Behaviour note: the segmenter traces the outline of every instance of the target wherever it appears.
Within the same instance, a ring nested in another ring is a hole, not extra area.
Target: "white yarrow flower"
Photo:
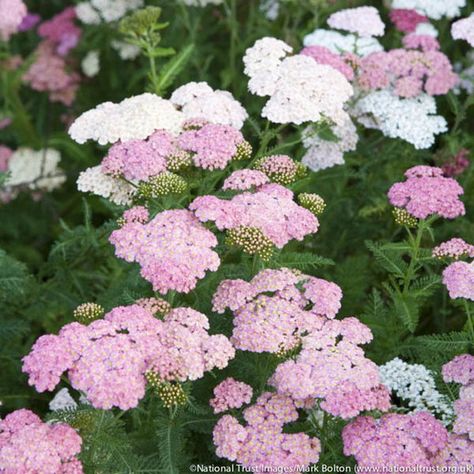
[[[445,0],[447,1],[439,0],[393,0],[391,7],[394,9],[414,9],[430,18],[437,20],[441,19],[442,17],[453,18],[459,16],[461,13],[461,9],[466,6],[466,0]]]
[[[95,141],[102,145],[119,141],[125,141],[135,139],[145,139],[158,129],[168,130],[172,133],[179,133],[184,117],[182,113],[177,110],[171,102],[151,93],[145,93],[140,95],[130,97],[119,103],[105,102],[79,116],[70,127],[69,134],[73,140],[81,144],[90,139]]]

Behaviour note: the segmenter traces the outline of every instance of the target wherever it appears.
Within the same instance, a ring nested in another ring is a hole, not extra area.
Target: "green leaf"
[[[406,328],[412,333],[415,331],[418,324],[419,318],[419,306],[418,302],[414,296],[410,295],[405,295],[397,293],[392,292],[392,297],[394,304],[394,309],[397,315],[400,319]]]
[[[29,273],[26,266],[22,263],[9,256],[4,250],[0,249],[0,301],[5,301],[20,297],[24,295],[29,287],[33,282],[33,278]]]
[[[383,244],[376,243],[372,241],[366,241],[365,243],[367,247],[373,254],[378,264],[383,268],[390,273],[395,275],[400,278],[403,278],[408,265],[403,260],[399,253],[396,251],[391,251],[385,248]]]
[[[172,58],[162,67],[157,79],[156,88],[156,93],[163,94],[173,83],[176,78],[185,67],[190,59],[194,51],[194,44],[189,44],[180,51],[177,55]]]
[[[306,271],[324,266],[333,265],[335,264],[333,260],[308,252],[290,252],[275,256],[269,263],[269,267],[276,268],[282,267],[295,268],[304,271]]]

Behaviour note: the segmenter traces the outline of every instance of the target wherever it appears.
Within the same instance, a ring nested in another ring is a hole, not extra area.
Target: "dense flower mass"
[[[219,230],[232,229],[239,226],[256,227],[280,249],[292,239],[303,240],[306,235],[317,232],[319,224],[317,219],[312,213],[295,203],[293,199],[293,193],[279,184],[267,184],[259,188],[254,192],[244,192],[235,196],[231,200],[226,200],[210,195],[198,197],[191,203],[190,208],[201,222],[214,221]]]
[[[445,17],[450,18],[456,17],[460,15],[460,11],[466,4],[466,0],[450,0],[449,2],[445,2],[436,0],[392,0],[391,3],[392,8],[397,9],[412,9],[430,18],[438,20],[445,16]]]
[[[405,173],[406,181],[393,184],[389,191],[388,196],[391,204],[397,207],[406,209],[410,214],[419,219],[423,219],[436,214],[445,218],[452,219],[465,214],[465,209],[464,204],[459,200],[459,196],[464,192],[462,188],[454,179],[444,177],[440,168],[420,165],[409,169]]]
[[[429,411],[435,416],[440,416],[444,424],[450,423],[453,415],[453,410],[450,402],[448,398],[437,390],[433,372],[429,370],[424,366],[420,364],[409,364],[396,357],[380,367],[380,374],[382,383],[394,393],[399,398],[407,402],[409,407],[417,411]]]
[[[223,190],[238,190],[242,191],[249,190],[261,186],[270,182],[270,181],[267,175],[261,171],[246,169],[234,171],[231,175],[229,175],[226,179],[223,184]]]
[[[429,467],[434,465],[435,456],[441,452],[448,442],[448,434],[443,425],[427,412],[420,411],[412,414],[387,414],[378,420],[367,416],[360,417],[344,427],[342,434],[344,445],[344,454],[353,455],[360,467],[366,467],[391,469],[404,467],[408,468]]]
[[[459,435],[464,435],[469,441],[470,448],[474,447],[474,356],[467,354],[463,354],[454,358],[454,359],[443,366],[442,371],[443,378],[445,382],[456,382],[462,385],[459,394],[459,399],[454,402],[454,409],[456,417],[453,427],[453,432]]]
[[[66,371],[73,387],[84,392],[89,402],[96,408],[109,409],[114,406],[124,409],[135,407],[144,395],[146,382],[145,374],[149,369],[165,381],[182,381],[199,379],[208,371],[214,368],[224,368],[235,352],[227,338],[222,335],[208,335],[209,324],[205,315],[189,308],[176,308],[167,313],[161,321],[141,305],[116,307],[102,318],[86,326],[74,322],[63,327],[58,335],[47,335],[39,338],[28,355],[23,360],[23,371],[29,374],[29,383],[39,391],[52,390],[59,383],[61,375]]]
[[[385,26],[382,21],[376,8],[367,6],[342,10],[334,13],[328,18],[327,23],[331,28],[344,30],[356,34],[361,37],[381,36],[384,34]]]
[[[474,261],[470,263],[464,262],[454,262],[444,269],[443,274],[443,282],[447,288],[451,298],[463,298],[474,301]]]
[[[290,397],[265,392],[257,400],[255,404],[245,410],[243,416],[248,425],[244,426],[234,417],[229,415],[223,416],[214,427],[213,438],[217,455],[240,464],[249,469],[264,469],[268,470],[285,468],[292,469],[305,467],[318,461],[321,448],[319,439],[310,437],[304,433],[283,433],[283,425],[298,420],[298,414],[295,403]]]
[[[386,89],[370,93],[358,101],[352,113],[360,123],[369,128],[378,129],[387,137],[404,139],[419,149],[428,148],[434,144],[435,136],[447,130],[447,122],[441,115],[436,115],[436,104],[434,98],[426,94],[421,94],[414,98],[401,98]]]
[[[11,35],[17,32],[24,18],[27,14],[27,8],[22,0],[0,0],[0,39],[4,41],[8,41]]]
[[[0,465],[2,472],[7,474],[24,473],[64,474],[81,474],[83,471],[81,462],[76,457],[81,451],[82,440],[75,430],[66,424],[62,423],[49,424],[43,423],[39,417],[29,410],[21,409],[8,415],[0,421]]]
[[[130,262],[138,262],[141,267],[141,275],[152,283],[154,290],[163,293],[173,290],[186,293],[192,290],[196,285],[198,280],[204,278],[207,270],[216,271],[220,264],[220,260],[216,252],[212,250],[217,244],[217,240],[213,233],[206,229],[192,213],[186,210],[172,210],[159,213],[147,223],[137,222],[127,222],[119,229],[111,233],[110,241],[115,247],[116,255]]]
[[[444,468],[448,467],[452,469],[461,468],[465,470],[471,469],[474,464],[474,442],[469,440],[465,436],[461,436],[451,433],[449,433],[447,445],[433,458],[433,464],[440,467]]]
[[[210,404],[214,411],[214,413],[220,413],[232,409],[240,408],[242,405],[250,403],[253,394],[253,390],[251,386],[238,381],[231,377],[229,377],[215,387],[213,392],[215,396],[210,400]]]
[[[264,173],[272,182],[284,185],[289,185],[306,174],[306,168],[286,155],[272,155],[263,157],[254,164],[254,168]]]
[[[181,130],[181,126],[184,119],[183,114],[175,109],[174,105],[170,102],[150,93],[145,93],[128,98],[117,104],[110,102],[103,103],[79,116],[70,127],[69,132],[72,139],[79,143],[84,143],[90,139],[102,144],[114,143],[120,140],[125,141],[137,139],[143,140],[150,136],[155,130],[165,130],[175,134]]]
[[[248,115],[244,108],[228,91],[214,90],[205,82],[191,82],[180,87],[174,91],[170,99],[172,103],[179,107],[186,119],[193,119],[197,118],[206,120],[208,122],[231,126],[237,129],[241,129]]]
[[[458,238],[453,238],[433,248],[432,255],[437,258],[450,257],[448,258],[457,259],[463,256],[474,258],[474,245],[469,244],[462,239]]]
[[[271,96],[262,110],[262,116],[276,123],[292,123],[299,124],[310,121],[317,122],[324,118],[340,123],[345,119],[347,115],[343,108],[345,102],[349,99],[353,92],[352,87],[344,76],[337,70],[325,64],[319,64],[311,58],[305,55],[286,56],[291,52],[291,47],[282,41],[271,38],[262,38],[246,51],[244,58],[245,72],[250,79],[249,88],[252,93],[262,96]]]
[[[452,35],[454,39],[462,39],[468,42],[470,45],[474,47],[474,14],[471,14],[470,16],[457,21],[452,24],[451,31]]]
[[[331,66],[335,69],[342,73],[348,80],[352,80],[354,77],[354,72],[352,68],[348,63],[350,58],[348,55],[346,58],[342,57],[337,54],[333,53],[329,48],[322,46],[312,45],[314,46],[308,46],[303,49],[300,54],[308,56],[314,59],[317,63],[321,64],[325,64]]]

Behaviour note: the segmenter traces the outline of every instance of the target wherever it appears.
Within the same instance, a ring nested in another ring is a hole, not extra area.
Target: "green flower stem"
[[[426,227],[425,225],[425,221],[421,220],[417,228],[417,232],[414,238],[412,234],[408,229],[409,239],[411,243],[412,247],[411,252],[411,257],[410,261],[409,266],[405,275],[403,286],[403,294],[407,294],[409,289],[410,283],[414,276],[418,262],[418,256],[423,235]]]
[[[474,347],[474,324],[473,317],[474,319],[474,314],[471,314],[469,306],[469,305],[466,299],[463,302],[467,317],[467,323],[471,337],[471,345],[473,345]]]

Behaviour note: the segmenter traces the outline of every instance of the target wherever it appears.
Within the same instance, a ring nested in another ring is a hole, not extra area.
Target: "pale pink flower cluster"
[[[161,321],[139,304],[114,308],[101,319],[94,321],[87,326],[74,322],[63,327],[58,335],[46,335],[39,338],[28,355],[23,360],[23,371],[29,374],[29,384],[35,386],[38,391],[53,390],[60,380],[61,375],[66,371],[72,387],[85,393],[89,402],[96,408],[109,409],[115,406],[125,410],[136,406],[145,393],[145,372],[152,369],[164,381],[181,381],[200,379],[206,372],[216,368],[225,368],[236,352],[225,335],[208,335],[209,324],[205,315],[190,308],[172,309]]]
[[[402,40],[403,46],[407,49],[419,49],[424,52],[429,51],[437,51],[440,49],[440,45],[437,39],[430,35],[426,35],[411,33],[404,36]]]
[[[446,469],[447,467],[454,468],[462,468],[467,472],[474,464],[474,442],[469,440],[464,436],[457,435],[449,432],[447,445],[433,458],[433,464]]]
[[[270,181],[267,175],[261,171],[248,169],[244,169],[235,171],[228,176],[225,180],[222,187],[223,190],[241,190],[239,191],[251,190],[252,188],[256,188],[265,184],[269,183]]]
[[[238,146],[244,142],[244,138],[239,130],[229,125],[215,124],[208,123],[196,130],[190,130],[182,132],[178,139],[178,143],[182,150],[192,153],[192,160],[196,166],[205,169],[224,169],[229,162],[237,155],[238,150]]]
[[[213,409],[215,413],[220,413],[232,409],[237,409],[246,404],[250,403],[253,394],[253,390],[251,386],[245,383],[238,381],[231,377],[228,377],[214,388],[214,396],[210,401],[210,405]]]
[[[411,33],[415,31],[418,24],[427,22],[429,21],[427,17],[419,13],[415,10],[411,9],[392,9],[389,14],[390,19],[398,30],[405,33]]]
[[[381,36],[384,34],[385,26],[381,19],[378,11],[376,8],[369,6],[364,6],[355,8],[344,9],[331,14],[327,21],[328,24],[331,28],[338,29],[354,33],[362,37]]]
[[[389,51],[373,53],[360,59],[360,73],[358,77],[358,83],[364,90],[385,89],[392,86],[398,96],[407,98],[419,96],[423,91],[430,95],[444,95],[458,83],[458,76],[454,73],[449,59],[441,52],[434,50],[423,51],[399,49],[394,49]],[[416,37],[413,46],[423,45]],[[413,45],[409,41],[406,45]]]
[[[77,45],[81,35],[81,29],[73,23],[76,18],[75,7],[66,7],[63,11],[56,15],[51,19],[42,23],[38,29],[39,36],[55,45],[55,52],[61,56],[64,56]]]
[[[394,183],[387,194],[391,204],[397,207],[403,208],[413,216],[420,219],[424,219],[432,215],[437,214],[445,218],[451,219],[465,214],[465,208],[463,203],[459,200],[459,196],[463,194],[463,189],[454,179],[443,176],[441,168],[420,165],[409,169],[405,172],[406,182]]]
[[[454,402],[454,409],[456,416],[453,426],[453,432],[450,436],[448,444],[444,450],[438,455],[438,464],[444,466],[453,466],[457,467],[474,465],[474,356],[469,354],[463,354],[456,357],[442,367],[442,374],[445,382],[455,382],[462,385],[459,394],[459,399]]]
[[[314,317],[309,334],[303,337],[301,350],[295,359],[284,362],[278,366],[270,381],[271,385],[275,386],[278,392],[290,396],[295,400],[322,399],[319,407],[332,415],[346,419],[354,417],[364,411],[373,410],[387,411],[390,407],[390,393],[381,383],[377,365],[365,357],[364,352],[358,345],[368,343],[373,338],[370,329],[353,316],[342,320],[329,320],[323,317]]]
[[[219,230],[231,229],[241,226],[257,227],[280,249],[292,239],[303,240],[306,235],[317,232],[319,223],[316,217],[309,211],[300,206],[293,201],[293,193],[283,186],[276,184],[265,184],[253,192],[244,192],[235,196],[231,200],[226,200],[210,195],[198,197],[191,203],[189,207],[201,222],[214,221]]]
[[[151,135],[147,140],[133,140],[115,143],[109,150],[107,155],[103,160],[101,164],[101,168],[103,172],[116,177],[122,176],[129,180],[146,180],[167,170],[167,158],[178,153],[174,138],[167,130],[158,130]]]
[[[27,8],[22,0],[0,0],[0,39],[4,41],[8,41],[12,34],[16,33],[18,31],[23,19],[27,14]]]
[[[433,247],[432,255],[437,258],[448,257],[453,259],[457,259],[463,256],[474,258],[474,245],[469,244],[462,239],[458,238],[453,238],[449,240],[440,244],[434,248]]]
[[[298,420],[298,414],[295,403],[291,398],[281,395],[265,392],[257,400],[255,404],[244,410],[243,415],[247,425],[243,426],[236,418],[230,415],[223,416],[214,427],[213,439],[217,455],[240,464],[249,469],[258,469],[251,472],[263,472],[263,468],[268,470],[264,472],[274,472],[271,469],[292,469],[306,467],[318,461],[321,448],[319,439],[310,437],[304,433],[283,433],[283,425]]]
[[[154,290],[163,293],[173,290],[186,293],[195,288],[198,280],[204,278],[207,270],[216,271],[220,264],[220,260],[217,253],[212,250],[217,244],[217,240],[213,233],[206,229],[190,211],[184,210],[168,210],[158,214],[148,223],[136,221],[132,222],[127,222],[119,229],[112,232],[109,240],[115,247],[115,251],[117,256],[129,262],[138,262],[141,267],[141,274],[144,278],[152,283]]]
[[[472,46],[474,47],[474,13],[469,16],[469,17],[458,20],[452,24],[451,29],[451,34],[454,39],[462,39],[468,42]]]
[[[353,455],[360,467],[385,469],[427,467],[433,466],[435,462],[435,456],[439,454],[447,444],[448,436],[446,428],[428,412],[419,411],[409,414],[386,414],[377,420],[368,416],[359,417],[344,427],[342,434],[344,446],[344,454],[348,456]]]
[[[48,92],[51,102],[60,102],[69,107],[75,99],[77,90],[79,86],[80,76],[75,72],[70,70],[65,59],[56,52],[56,45],[49,41],[42,41],[36,50],[34,62],[23,76],[23,80],[33,89],[42,92]]]
[[[26,474],[30,473],[53,474],[83,474],[82,463],[75,457],[81,452],[82,439],[73,428],[64,423],[47,424],[42,422],[38,416],[29,410],[21,409],[13,412],[0,421],[0,468],[2,473],[9,474]]]
[[[123,218],[125,223],[129,223],[138,222],[144,224],[149,221],[149,212],[147,208],[143,206],[136,206],[126,210],[123,214]]]
[[[470,263],[458,261],[451,264],[444,269],[443,274],[443,282],[448,290],[450,298],[454,299],[457,298],[463,298],[474,301],[474,260]]]

